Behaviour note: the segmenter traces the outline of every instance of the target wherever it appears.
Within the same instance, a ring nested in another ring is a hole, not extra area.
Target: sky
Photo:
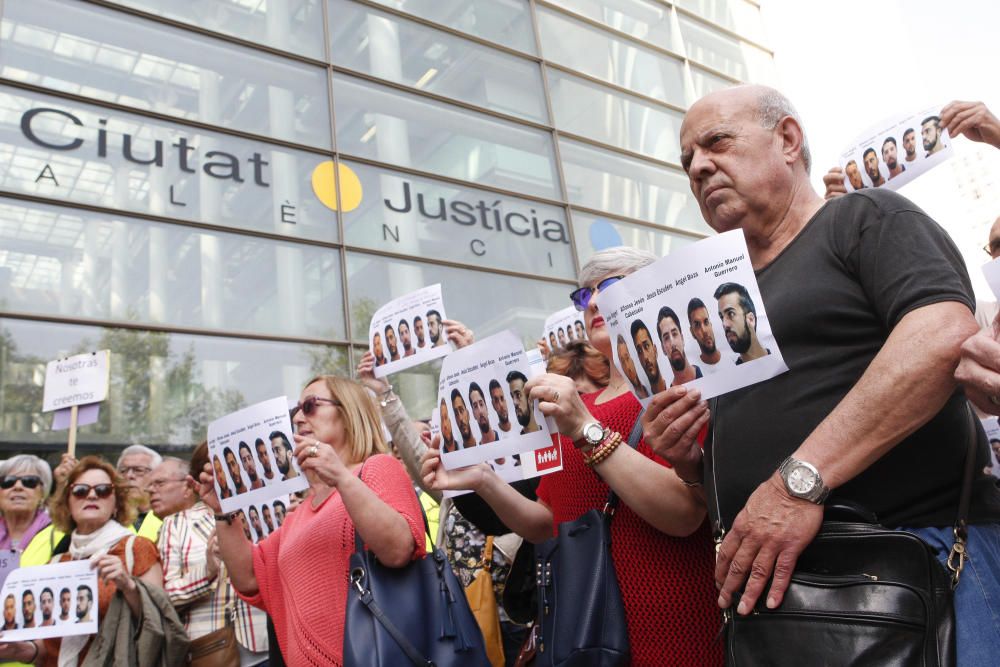
[[[837,164],[838,156],[860,133],[883,119],[955,100],[983,101],[995,114],[1000,115],[1000,41],[995,37],[1000,20],[1000,3],[995,0],[969,0],[948,4],[926,0],[839,0],[830,3],[811,0],[760,0],[770,48],[775,52],[776,86],[790,98],[802,117],[814,156],[813,181],[818,191],[823,193],[822,174]],[[989,259],[983,250],[991,223],[1000,215],[1000,150],[959,137],[954,141],[955,157],[900,189],[900,193],[913,201],[947,229],[964,255],[978,298],[993,300],[979,267]]]

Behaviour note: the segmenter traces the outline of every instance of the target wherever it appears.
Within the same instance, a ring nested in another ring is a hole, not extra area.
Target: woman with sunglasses
[[[285,662],[291,665],[342,664],[349,558],[355,548],[355,531],[383,565],[400,568],[424,554],[424,527],[420,507],[409,479],[401,464],[388,453],[374,402],[360,384],[344,378],[323,375],[308,382],[291,417],[296,431],[293,455],[309,483],[311,496],[285,517],[284,524],[255,546],[246,538],[238,521],[222,513],[214,488],[211,468],[207,465],[201,477],[201,499],[216,512],[216,533],[220,554],[241,597],[270,614]]]
[[[50,527],[51,519],[44,505],[52,485],[52,472],[48,463],[34,455],[20,454],[0,463],[0,552],[19,551],[21,566],[40,565],[50,562],[52,552],[62,535],[56,535]]]
[[[156,546],[148,539],[136,536],[128,527],[134,519],[135,509],[128,501],[129,487],[111,464],[96,456],[88,456],[79,460],[69,473],[65,483],[60,486],[50,505],[53,521],[56,527],[71,535],[69,552],[60,555],[54,562],[89,559],[98,575],[97,602],[100,634],[104,633],[103,626],[109,606],[116,593],[121,592],[134,617],[140,616],[140,596],[134,576],[146,585],[162,588],[163,574]],[[45,665],[82,665],[93,641],[93,634],[44,640]],[[130,537],[133,562],[131,572],[126,566]]]
[[[602,509],[611,488],[622,499],[612,523],[612,555],[624,603],[633,665],[656,666],[667,664],[697,667],[723,664],[720,643],[713,641],[719,622],[713,578],[713,551],[699,479],[682,480],[641,438],[635,450],[626,443],[642,409],[629,389],[629,381],[611,364],[608,387],[594,393],[579,395],[571,378],[549,373],[531,379],[524,387],[545,415],[554,417],[563,436],[563,470],[541,477],[535,501],[524,497],[483,464],[453,471],[442,468],[438,451],[431,449],[423,459],[424,481],[437,489],[473,489],[490,505],[505,524],[531,542],[540,543],[552,537],[562,522],[575,520],[591,509]],[[581,269],[578,288],[570,297],[582,313],[589,341],[610,363],[613,343],[593,297],[625,276],[653,263],[657,257],[644,251],[623,247],[600,251]],[[706,408],[684,429],[695,437],[708,421]]]

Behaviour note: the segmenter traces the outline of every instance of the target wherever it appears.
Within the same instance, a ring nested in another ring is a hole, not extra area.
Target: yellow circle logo
[[[350,168],[343,164],[337,165],[331,160],[319,164],[314,169],[311,176],[312,189],[317,198],[327,207],[336,211],[349,212],[357,208],[362,200],[362,185],[359,178]],[[340,186],[340,199],[337,193],[337,179]]]

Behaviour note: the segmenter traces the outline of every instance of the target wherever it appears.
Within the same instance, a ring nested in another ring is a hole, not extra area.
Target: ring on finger
[[[314,457],[318,456],[319,450],[318,446],[314,443],[308,450],[308,454],[310,457]]]
[[[560,393],[557,389],[554,392],[553,402],[558,402],[560,397]]]

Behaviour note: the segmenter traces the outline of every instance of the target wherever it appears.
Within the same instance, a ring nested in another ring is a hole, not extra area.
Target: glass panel
[[[550,133],[502,121],[483,114],[462,110],[422,97],[340,75],[334,75],[334,96],[336,111],[338,144],[342,152],[523,193],[557,199],[559,195]]]
[[[676,0],[675,4],[736,33],[758,43],[766,42],[765,31],[759,6],[746,0]]]
[[[538,7],[537,12],[541,42],[546,60],[631,90],[636,93],[678,105],[684,105],[683,86],[683,66],[680,60],[612,36],[560,13]]]
[[[99,422],[79,429],[78,455],[98,452],[115,457],[121,448],[138,441],[162,451],[186,451],[205,438],[208,422],[250,404],[283,395],[297,398],[306,381],[318,373],[346,373],[346,348],[248,340],[37,322],[6,318],[0,320],[0,448],[46,455],[56,462],[66,445],[66,431],[50,431],[52,413],[40,413],[46,361],[97,349],[111,349],[110,390],[108,400],[101,404]]]
[[[762,83],[773,81],[774,77],[773,57],[766,51],[713,29],[709,26],[696,20],[681,15],[680,21],[688,57],[698,62],[741,80]]]
[[[80,210],[0,199],[0,305],[15,312],[118,320],[184,327],[199,327],[266,334],[341,339],[345,336],[339,252],[309,245],[295,245],[232,234],[211,232],[118,216],[109,216]]]
[[[364,195],[358,208],[344,214],[346,243],[393,253],[461,262],[480,267],[488,267],[572,279],[575,275],[566,222],[563,208],[529,201],[463,186],[448,184],[358,163],[346,163],[359,178]]]
[[[701,215],[699,207],[689,188],[688,179],[682,172],[623,156],[582,144],[562,139],[560,145],[569,199],[572,204],[651,222],[663,226],[706,233],[710,232]]]
[[[504,113],[539,122],[546,122],[540,70],[537,64],[413,22],[345,0],[329,0],[331,21],[331,61],[336,65]]]
[[[428,20],[514,49],[532,54],[536,53],[535,43],[529,10],[525,0],[371,0],[378,3]]]
[[[548,74],[556,126],[562,130],[665,161],[679,162],[679,132],[683,114],[655,105],[553,69]]]
[[[323,156],[159,121],[30,92],[0,87],[0,163],[7,166],[0,171],[0,188],[71,202],[75,202],[309,239],[337,241],[338,235],[335,213],[321,203],[313,193],[311,174],[318,165],[329,160]]]
[[[733,81],[724,78],[691,65],[690,70],[694,87],[692,103],[709,93],[736,85]]]
[[[670,8],[666,5],[648,0],[548,0],[554,4],[642,40],[663,48],[679,51],[674,43],[671,29]]]
[[[647,226],[632,224],[605,217],[595,216],[575,209],[572,213],[574,231],[578,257],[581,266],[587,262],[593,254],[601,250],[622,245],[647,250],[659,256],[665,256],[674,250],[694,242],[696,238],[654,229]]]
[[[0,76],[91,98],[325,148],[331,147],[327,86],[324,70],[160,24],[87,3],[59,3],[52,0],[6,0],[0,34],[4,47],[0,53]]]
[[[134,8],[205,29],[233,36],[245,40],[321,60],[325,58],[323,47],[322,8],[319,0],[284,0],[280,2],[265,2],[242,0],[153,0],[109,0],[115,3]]]

